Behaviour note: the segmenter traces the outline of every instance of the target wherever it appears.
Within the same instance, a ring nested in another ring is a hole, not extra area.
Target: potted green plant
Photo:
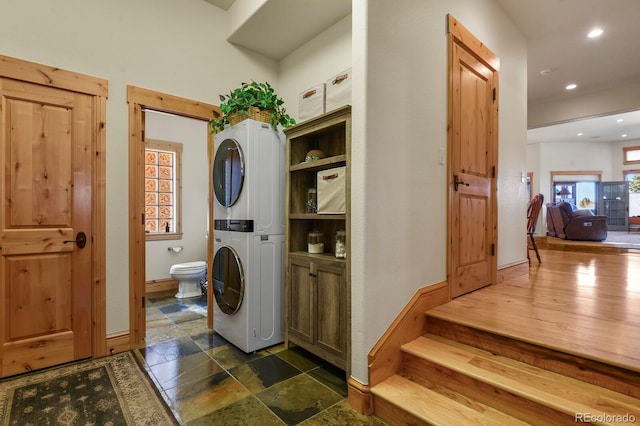
[[[250,83],[242,83],[242,86],[233,90],[227,95],[220,95],[222,115],[214,113],[215,117],[211,120],[212,128],[212,132],[216,133],[224,128],[227,124],[232,125],[245,119],[250,118],[269,123],[275,130],[279,124],[286,128],[296,123],[295,120],[287,114],[286,110],[283,106],[284,102],[280,97],[275,94],[274,90],[267,82],[263,83],[258,83],[254,81]]]

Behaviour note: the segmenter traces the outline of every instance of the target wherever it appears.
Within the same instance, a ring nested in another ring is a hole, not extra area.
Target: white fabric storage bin
[[[324,170],[317,172],[317,214],[344,214],[346,210],[346,200],[345,196],[346,184],[346,167],[341,167]]]
[[[312,87],[299,94],[299,105],[298,120],[303,121],[315,117],[324,113],[325,111],[325,83],[320,84]]]
[[[337,108],[351,103],[352,77],[352,69],[350,68],[327,80],[326,85],[326,92],[325,111],[330,111]]]

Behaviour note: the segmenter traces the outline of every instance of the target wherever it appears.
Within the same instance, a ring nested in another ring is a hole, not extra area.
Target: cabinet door
[[[316,319],[316,346],[336,355],[343,360],[346,355],[347,319],[345,277],[343,264],[329,263],[316,263],[316,289],[318,309]]]
[[[290,279],[289,286],[288,334],[296,336],[310,343],[314,342],[314,335],[313,318],[315,302],[311,265],[309,261],[293,258],[290,258],[289,275]]]
[[[625,181],[618,181],[616,182],[601,182],[599,188],[599,196],[600,200],[598,213],[603,214],[607,216],[607,226],[609,231],[628,231],[629,203],[629,191],[628,187],[629,183]]]

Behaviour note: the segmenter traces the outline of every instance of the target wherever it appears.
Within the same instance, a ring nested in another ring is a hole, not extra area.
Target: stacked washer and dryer
[[[283,132],[272,129],[270,124],[247,119],[216,134],[214,138],[214,149],[213,182],[215,198],[214,207],[214,256],[212,270],[213,291],[215,296],[214,313],[214,331],[246,353],[284,342],[284,273],[283,269],[284,261],[285,150],[286,142]]]

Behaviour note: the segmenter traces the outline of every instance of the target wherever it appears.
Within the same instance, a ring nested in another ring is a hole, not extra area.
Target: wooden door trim
[[[130,343],[132,347],[140,346],[145,336],[146,320],[143,305],[146,292],[145,281],[145,233],[142,219],[144,211],[144,147],[142,133],[144,126],[143,110],[148,109],[200,120],[210,121],[215,114],[222,114],[218,106],[129,85],[127,89],[127,101],[129,105],[129,300],[130,322]],[[209,185],[209,241],[213,241],[212,185]],[[213,136],[209,123],[208,141],[209,177],[212,171]],[[213,329],[213,292],[209,291],[207,295],[208,299],[208,326]],[[213,251],[212,244],[208,244],[208,265],[212,262]],[[211,283],[210,268],[207,272],[207,278]]]
[[[106,102],[108,94],[108,81],[103,79],[28,61],[0,55],[0,77],[13,79],[39,85],[82,93],[93,96],[93,135],[92,148],[94,152],[92,170],[92,211],[91,215],[92,227],[92,314],[92,357],[100,357],[108,354],[106,335],[106,181]]]
[[[491,189],[492,194],[497,194],[498,162],[498,117],[498,101],[499,97],[498,76],[500,65],[499,58],[459,22],[450,13],[447,17],[448,45],[448,100],[447,137],[448,153],[447,176],[448,193],[447,236],[447,265],[448,281],[453,275],[452,267],[459,262],[453,262],[455,254],[452,238],[453,190],[452,166],[453,124],[453,101],[454,97],[453,82],[454,75],[452,62],[454,45],[460,46],[493,71],[493,86],[495,90],[495,97],[492,128],[492,145],[491,164],[495,169],[495,173],[491,180]],[[497,197],[493,195],[491,199],[492,221],[492,242],[495,252],[491,266],[490,277],[491,283],[497,283],[497,254],[498,250],[497,209]],[[451,291],[451,282],[448,283]]]

